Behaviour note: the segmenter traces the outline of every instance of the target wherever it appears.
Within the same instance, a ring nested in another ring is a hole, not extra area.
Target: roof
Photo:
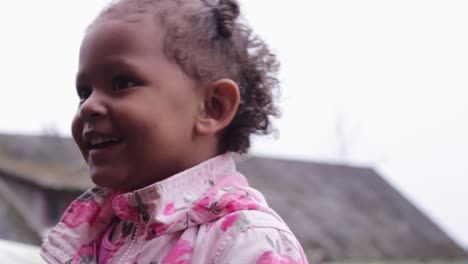
[[[253,157],[238,164],[238,169],[246,175],[251,185],[261,190],[269,203],[286,221],[303,245],[308,256],[320,254],[329,259],[372,259],[391,258],[422,259],[467,257],[466,252],[372,169],[320,163]]]
[[[0,218],[3,221],[0,221],[0,239],[14,240],[25,243],[39,245],[41,240],[40,232],[34,225],[33,219],[24,218],[24,207],[22,207],[18,200],[15,200],[15,195],[11,189],[0,179]],[[0,247],[0,256],[4,257]]]
[[[45,188],[72,190],[84,190],[90,187],[92,184],[87,174],[87,169],[79,151],[72,139],[68,138],[53,136],[20,135],[0,134],[0,172],[17,177]]]
[[[467,257],[466,252],[462,249],[438,227],[373,170],[369,168],[362,168],[340,165],[256,157],[251,157],[237,163],[239,170],[245,174],[252,186],[262,191],[270,204],[286,221],[303,245],[308,256],[322,255],[330,259],[368,258],[434,258]],[[0,171],[46,188],[77,190],[85,190],[91,186],[86,167],[80,154],[72,139],[54,136],[9,135],[0,134]]]

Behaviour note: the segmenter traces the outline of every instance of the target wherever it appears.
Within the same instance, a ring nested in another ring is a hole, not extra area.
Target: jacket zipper
[[[124,263],[123,261],[125,260],[136,244],[138,231],[139,230],[139,226],[137,224],[133,230],[131,237],[131,241],[130,245],[129,245],[120,259],[119,258],[118,264],[120,264]]]

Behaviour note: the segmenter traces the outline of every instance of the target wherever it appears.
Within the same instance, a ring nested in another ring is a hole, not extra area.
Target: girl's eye
[[[133,79],[129,77],[120,75],[116,75],[112,80],[112,89],[115,90],[121,90],[125,89],[130,88],[137,85],[136,81]]]
[[[82,102],[87,99],[91,95],[92,91],[92,88],[88,86],[82,85],[84,86],[77,86],[77,92],[80,99],[80,102]]]

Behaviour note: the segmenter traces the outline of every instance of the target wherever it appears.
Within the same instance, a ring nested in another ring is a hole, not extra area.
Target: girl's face
[[[143,187],[191,167],[200,162],[194,155],[194,124],[203,98],[196,85],[177,65],[169,61],[163,53],[161,30],[154,24],[144,20],[134,23],[108,19],[93,26],[87,33],[82,43],[79,60],[79,69],[77,77],[77,91],[80,98],[80,103],[72,124],[72,134],[89,167],[91,178],[97,185],[109,187],[115,189],[132,190]]]

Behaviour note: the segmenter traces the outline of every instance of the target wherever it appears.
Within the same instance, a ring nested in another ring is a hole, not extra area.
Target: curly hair
[[[221,152],[231,151],[245,154],[251,146],[250,134],[268,134],[272,132],[271,117],[279,117],[280,113],[274,102],[275,91],[279,90],[279,83],[277,76],[279,65],[275,55],[263,40],[256,36],[248,25],[240,20],[240,9],[237,0],[119,0],[110,4],[98,17],[94,23],[99,20],[110,16],[121,19],[126,19],[131,22],[141,20],[141,14],[149,14],[154,18],[155,22],[165,30],[163,42],[164,53],[168,59],[178,64],[187,75],[200,82],[207,83],[224,78],[232,79],[239,86],[241,98],[237,113],[231,123],[222,131],[220,144]]]

